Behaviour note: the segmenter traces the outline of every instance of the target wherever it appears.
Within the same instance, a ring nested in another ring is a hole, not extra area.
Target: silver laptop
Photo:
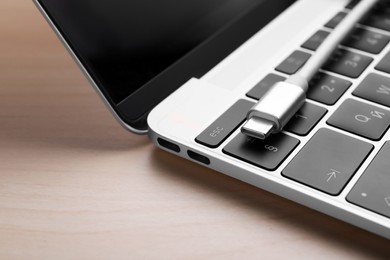
[[[310,83],[310,87],[305,104],[280,134],[273,135],[264,141],[248,137],[240,131],[249,110],[271,85],[298,71],[343,18],[352,10],[358,1],[340,0],[204,0],[192,1],[166,0],[162,1],[88,0],[35,0],[36,4],[120,124],[130,131],[141,134],[148,133],[152,141],[162,149],[225,174],[390,239],[390,78],[390,1],[381,1],[344,41]]]

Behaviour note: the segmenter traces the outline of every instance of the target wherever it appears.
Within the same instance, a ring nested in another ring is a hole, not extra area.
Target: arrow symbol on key
[[[390,207],[390,197],[386,197],[385,200],[386,204]]]
[[[327,181],[328,183],[332,178],[336,179],[337,178],[337,174],[341,173],[340,172],[333,169],[331,169],[331,172],[327,173],[328,178]]]

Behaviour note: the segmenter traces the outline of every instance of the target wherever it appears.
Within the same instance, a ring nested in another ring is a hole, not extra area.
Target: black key
[[[338,49],[331,57],[329,61],[325,64],[324,69],[346,76],[353,78],[358,78],[361,74],[368,66],[373,60],[372,58],[359,54],[344,50]]]
[[[244,121],[249,110],[253,107],[255,103],[245,100],[239,100],[205,130],[196,138],[196,142],[202,144],[211,148],[215,148],[219,146],[233,131],[237,129],[240,124]]]
[[[331,195],[338,195],[358,169],[373,148],[372,145],[351,137],[324,128],[319,130],[283,171],[282,174],[287,177]]]
[[[390,107],[390,77],[380,75],[373,73],[371,73],[364,79],[353,93],[355,95],[368,100]]]
[[[299,70],[306,62],[310,57],[311,55],[305,52],[299,51],[294,51],[292,54],[279,65],[276,68],[276,70],[290,75],[293,74]]]
[[[325,27],[331,28],[333,29],[344,19],[347,14],[344,12],[340,12],[329,21],[325,24]]]
[[[371,53],[376,54],[380,53],[388,43],[390,40],[390,36],[375,32],[359,28],[356,28],[346,40],[342,44],[350,47]]]
[[[319,30],[306,41],[301,47],[314,51],[317,50],[317,49],[329,34],[330,33],[322,30]]]
[[[379,63],[375,68],[375,69],[388,73],[390,73],[390,52],[385,55],[385,56]]]
[[[247,93],[247,96],[258,100],[265,94],[268,89],[276,83],[282,81],[283,81],[287,78],[274,74],[268,74],[265,78],[260,81],[256,86]]]
[[[307,135],[327,112],[325,108],[306,102],[286,126],[285,130],[302,136]]]
[[[299,140],[284,134],[279,134],[270,136],[267,140],[261,140],[249,137],[241,133],[233,139],[223,150],[223,152],[234,157],[257,166],[263,168],[267,170],[275,170],[285,159],[293,150],[299,143]]]
[[[374,159],[347,196],[347,200],[352,203],[390,218],[390,176],[389,172],[390,166],[390,142],[386,142]]]
[[[351,99],[347,99],[336,111],[328,120],[327,123],[334,126],[352,133],[368,138],[372,140],[379,140],[387,130],[390,124],[390,111],[383,109],[379,107]]]
[[[390,31],[390,8],[379,4],[377,8],[364,20],[361,23],[372,27],[388,31]],[[380,3],[384,3],[387,1],[383,1]]]
[[[306,96],[311,99],[329,105],[334,105],[337,101],[345,92],[351,85],[352,83],[349,81],[342,79],[326,74],[322,73],[318,73],[309,83],[310,87]]]
[[[347,6],[344,8],[348,9],[352,9],[361,1],[359,0],[351,0]]]

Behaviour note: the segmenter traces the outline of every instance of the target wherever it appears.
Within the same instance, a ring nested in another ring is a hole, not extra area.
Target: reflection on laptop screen
[[[210,0],[182,1],[178,0],[160,1],[145,0],[141,2],[137,1],[115,0],[109,1],[83,0],[85,1],[73,0],[63,1],[59,0],[45,1],[45,6],[56,20],[64,35],[72,44],[80,58],[98,82],[106,86],[111,86],[106,90],[115,103],[118,103],[178,60],[205,40],[255,6],[262,2],[258,0]]]

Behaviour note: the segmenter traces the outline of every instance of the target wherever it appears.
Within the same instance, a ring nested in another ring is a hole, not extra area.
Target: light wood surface
[[[230,259],[283,259],[287,258],[350,259],[385,258],[390,257],[390,244],[387,240],[279,197],[156,149],[145,136],[135,136],[121,128],[104,106],[32,3],[27,0],[1,0],[0,8],[0,259],[200,259],[207,258]]]

